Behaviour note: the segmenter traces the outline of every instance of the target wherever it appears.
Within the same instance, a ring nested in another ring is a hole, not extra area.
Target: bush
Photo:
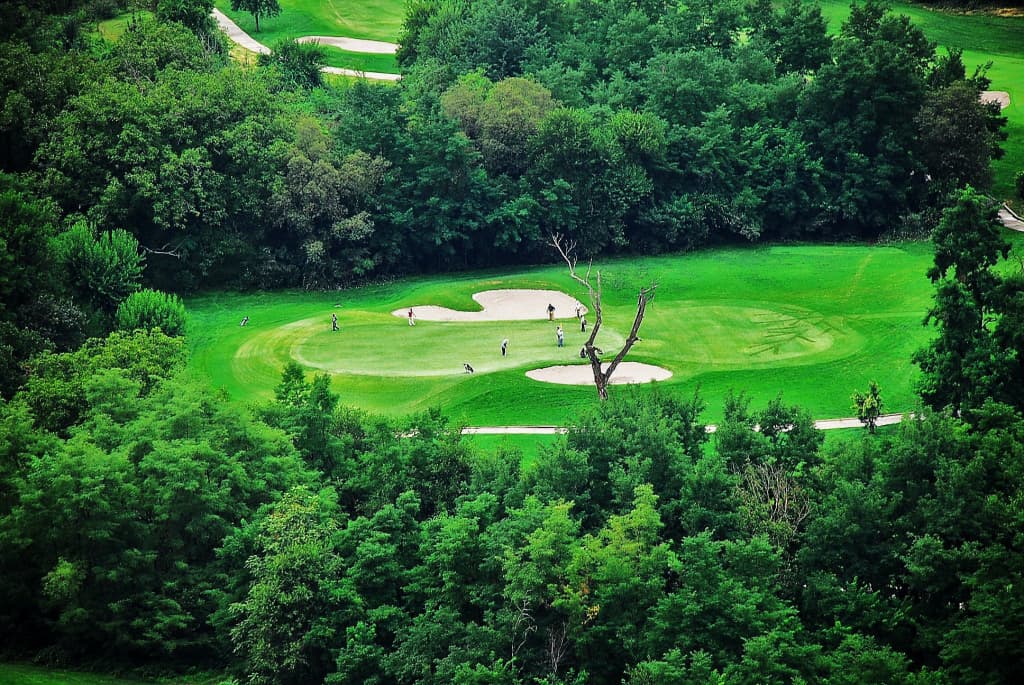
[[[186,317],[184,305],[176,295],[149,289],[145,289],[128,296],[118,307],[116,313],[116,321],[118,329],[128,331],[139,329],[147,330],[158,327],[164,334],[172,337],[183,336],[185,329]]]
[[[1015,185],[1018,198],[1024,199],[1024,170],[1017,173],[1015,180]]]

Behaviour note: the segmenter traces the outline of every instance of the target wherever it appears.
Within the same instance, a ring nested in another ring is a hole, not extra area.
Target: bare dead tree
[[[180,251],[184,244],[180,242],[177,246],[173,246],[169,243],[159,248],[151,248],[140,243],[140,248],[147,254],[170,256],[180,259],[182,258]]]
[[[548,629],[547,653],[548,663],[553,676],[557,676],[559,671],[560,665],[566,654],[569,646],[567,638],[567,623],[563,622],[558,629],[553,626]]]
[[[513,621],[512,627],[511,648],[510,659],[515,659],[519,651],[526,642],[530,634],[537,630],[536,624],[529,610],[529,604],[526,599],[522,599],[520,603],[516,606],[516,615]]]
[[[600,270],[594,271],[592,262],[588,262],[586,273],[581,276],[577,271],[576,242],[566,240],[559,234],[552,234],[549,244],[556,249],[568,266],[570,276],[587,289],[591,307],[595,317],[590,335],[584,345],[585,354],[590,363],[596,387],[601,400],[606,400],[608,396],[607,387],[614,372],[631,348],[639,339],[638,333],[643,320],[647,304],[654,298],[657,284],[653,282],[649,287],[640,287],[636,312],[631,330],[621,349],[607,365],[602,369],[601,352],[595,345],[595,341],[602,324],[602,287]]]
[[[736,487],[742,504],[741,513],[756,532],[766,532],[782,549],[787,546],[811,511],[810,497],[796,481],[779,464],[747,463],[740,473],[743,481]]]

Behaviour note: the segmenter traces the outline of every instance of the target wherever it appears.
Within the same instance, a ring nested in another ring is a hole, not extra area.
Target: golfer
[[[561,325],[558,325],[556,330],[557,340],[557,347],[564,347],[564,332]]]
[[[336,313],[332,313],[332,331],[337,331],[339,330],[338,321]]]
[[[549,318],[549,321],[553,321],[554,319],[555,308],[553,304],[549,303],[547,310]]]
[[[501,353],[502,357],[506,357],[508,344],[509,344],[509,340],[506,338],[501,341]]]
[[[413,308],[410,307],[408,313],[408,318],[409,326],[415,326],[415,317],[414,313]]]

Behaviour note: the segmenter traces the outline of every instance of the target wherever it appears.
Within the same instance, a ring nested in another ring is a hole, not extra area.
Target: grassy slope
[[[992,82],[992,89],[1009,92],[1011,105],[1002,111],[1008,119],[1006,130],[1010,136],[1003,146],[1006,152],[1004,158],[993,163],[995,175],[994,194],[1001,199],[1010,199],[1013,195],[1013,180],[1016,173],[1024,169],[1024,17],[1000,17],[981,14],[965,15],[948,14],[901,2],[892,2],[895,12],[909,16],[925,33],[927,37],[941,46],[963,49],[965,62],[969,74],[975,67],[993,62],[988,74]],[[831,32],[838,31],[840,25],[849,15],[849,0],[820,0],[823,13],[828,20]]]
[[[161,685],[210,685],[225,681],[222,675],[210,675],[199,677],[185,677],[147,681],[117,677],[109,675],[74,671],[23,664],[0,664],[0,683],[8,685],[152,685],[158,681]]]
[[[312,35],[334,36],[396,42],[404,17],[404,0],[365,0],[361,2],[343,2],[339,0],[278,0],[283,11],[276,17],[261,18],[259,33],[255,29],[255,21],[249,13],[231,10],[231,0],[216,0],[215,5],[243,29],[261,43],[271,46],[279,40]],[[324,46],[327,65],[372,71],[398,73],[397,63],[392,55],[360,55]]]
[[[782,391],[787,402],[803,404],[819,417],[850,415],[850,393],[875,379],[881,384],[889,410],[912,409],[915,371],[909,357],[930,335],[921,324],[932,290],[923,275],[931,259],[927,245],[910,244],[897,247],[812,246],[717,250],[691,255],[604,262],[606,321],[609,334],[621,336],[631,322],[637,286],[655,279],[660,287],[630,359],[666,366],[676,375],[660,387],[689,395],[699,386],[709,405],[708,420],[720,417],[722,398],[731,389],[745,389],[759,405]],[[476,274],[416,280],[327,294],[292,293],[206,296],[190,300],[192,363],[196,370],[237,399],[269,398],[284,363],[294,354],[325,367],[365,372],[336,374],[334,386],[345,402],[378,412],[400,414],[440,405],[455,419],[474,425],[566,422],[595,398],[594,388],[550,385],[527,380],[523,371],[559,360],[569,363],[583,338],[576,328],[567,327],[567,348],[556,349],[550,324],[545,322],[446,324],[422,321],[413,329],[388,313],[403,306],[433,304],[474,310],[471,293],[495,287],[550,287],[581,296],[560,268],[528,269],[512,275]],[[512,341],[509,360],[500,360],[497,343],[507,335]],[[338,312],[342,332],[329,332],[330,312]],[[460,373],[464,359],[482,371],[472,376]],[[281,329],[283,325],[312,318],[309,328]],[[248,328],[237,327],[243,314],[252,317]]]

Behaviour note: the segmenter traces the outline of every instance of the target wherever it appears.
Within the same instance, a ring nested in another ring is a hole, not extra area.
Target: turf
[[[251,36],[265,45],[271,46],[278,41],[313,35],[344,37],[396,42],[404,19],[405,6],[403,0],[365,0],[361,2],[342,2],[338,0],[278,0],[282,11],[277,17],[260,17],[260,32],[256,32],[254,16],[245,12],[231,10],[231,0],[216,0],[215,5]],[[325,48],[327,65],[370,71],[398,73],[397,63],[392,55],[359,55],[334,48]]]
[[[605,285],[605,329],[598,345],[612,350],[631,324],[638,286],[654,281],[660,285],[630,359],[666,367],[675,374],[659,388],[689,396],[698,388],[708,404],[707,421],[720,418],[723,397],[732,389],[747,391],[758,405],[782,392],[786,401],[807,407],[817,417],[850,416],[850,394],[875,379],[881,385],[887,411],[912,410],[916,370],[909,358],[932,334],[922,324],[933,290],[924,275],[931,260],[929,245],[910,243],[891,247],[845,246],[800,246],[713,250],[690,255],[610,261],[601,264]],[[238,400],[270,399],[285,362],[297,358],[311,371],[329,372],[342,401],[374,412],[399,415],[436,406],[468,425],[564,424],[597,398],[593,387],[551,385],[526,379],[524,371],[557,363],[574,363],[584,336],[567,323],[566,348],[556,348],[553,326],[549,322],[420,323],[412,328],[390,311],[427,303],[474,311],[473,292],[495,288],[552,288],[585,297],[560,267],[543,267],[507,274],[482,273],[411,280],[332,293],[214,294],[191,299],[189,339],[194,369]],[[501,359],[498,345],[504,336],[510,339],[509,358]],[[340,332],[330,331],[330,313],[338,313]],[[463,361],[471,362],[478,373],[463,374]],[[245,329],[237,325],[245,314],[251,317]]]
[[[215,675],[207,675],[196,677],[185,677],[162,679],[158,681],[123,678],[111,675],[74,671],[23,664],[0,664],[0,683],[7,685],[153,685],[157,683],[164,685],[213,685],[214,683],[225,682],[223,676]]]
[[[964,61],[970,75],[976,67],[992,62],[992,66],[988,71],[992,90],[1007,91],[1010,95],[1010,105],[1002,111],[1008,120],[1006,130],[1010,137],[1003,145],[1005,157],[992,163],[995,178],[992,190],[996,197],[1005,200],[1013,200],[1019,208],[1021,200],[1014,197],[1013,183],[1016,173],[1024,169],[1024,16],[1010,17],[985,14],[955,14],[921,7],[903,2],[891,2],[894,12],[909,16],[924,32],[929,39],[944,47],[962,49]],[[823,14],[829,21],[829,30],[834,33],[849,15],[849,0],[820,0]]]

